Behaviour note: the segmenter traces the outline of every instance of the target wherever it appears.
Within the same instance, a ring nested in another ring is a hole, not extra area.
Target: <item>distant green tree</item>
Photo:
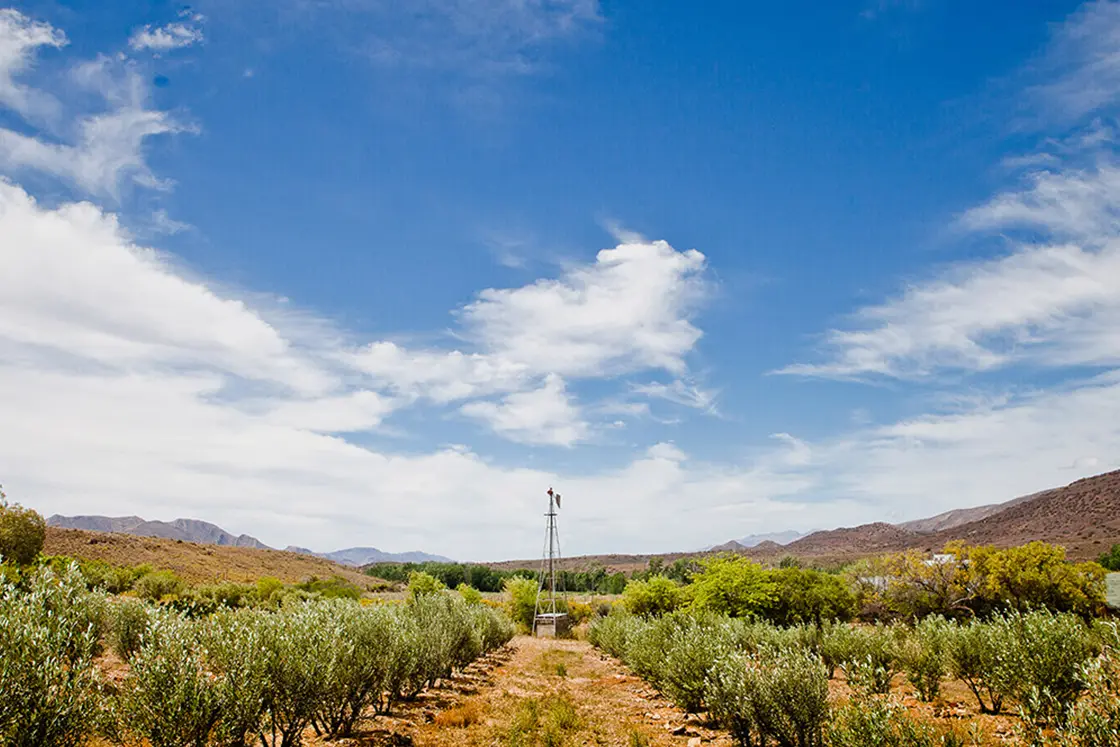
[[[773,602],[776,595],[777,586],[768,573],[762,566],[742,556],[726,553],[703,561],[701,570],[695,577],[689,588],[693,606],[699,609],[736,617],[762,613]]]
[[[1099,564],[1109,571],[1120,571],[1120,544],[1114,544],[1109,552],[1101,555],[1098,560]]]
[[[627,581],[625,574],[622,572],[617,572],[607,577],[599,591],[608,594],[620,594],[624,591]]]
[[[849,621],[856,613],[856,596],[844,579],[821,571],[791,567],[769,572],[769,577],[775,584],[774,596],[767,605],[764,614],[773,622],[780,625],[791,625],[810,622],[819,624],[827,620]]]
[[[408,584],[408,595],[410,600],[414,600],[420,597],[439,593],[447,587],[438,579],[431,575],[421,571],[414,571],[409,575]]]
[[[32,509],[24,508],[18,504],[8,504],[4,492],[0,488],[0,559],[20,565],[27,565],[34,561],[42,550],[45,540],[46,524],[42,516]]]
[[[655,575],[646,580],[630,580],[622,594],[623,604],[631,614],[646,616],[660,616],[676,610],[684,604],[683,589],[677,582],[663,575]]]

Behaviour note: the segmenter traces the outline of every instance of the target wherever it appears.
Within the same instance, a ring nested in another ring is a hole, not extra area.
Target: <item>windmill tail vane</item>
[[[550,487],[547,492],[547,493],[555,502],[556,507],[559,508],[561,507],[561,497],[558,492],[554,492],[552,488]]]

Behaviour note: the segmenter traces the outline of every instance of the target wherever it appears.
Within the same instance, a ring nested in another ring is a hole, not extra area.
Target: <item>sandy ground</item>
[[[354,737],[327,742],[308,730],[303,743],[309,747],[347,746],[448,747],[573,747],[577,745],[618,745],[624,747],[661,747],[732,746],[731,739],[696,715],[687,715],[617,661],[579,640],[555,640],[518,636],[508,646],[472,664],[466,671],[420,694],[414,701],[397,705],[392,714],[364,720]],[[920,719],[956,729],[961,736],[981,737],[981,744],[996,747],[1014,742],[1013,716],[980,716],[974,699],[961,682],[946,682],[937,703],[919,703],[901,675],[895,679],[893,693]],[[108,654],[101,663],[111,681],[122,681],[128,667]],[[851,694],[839,671],[829,687],[832,702],[840,703]],[[106,743],[94,740],[93,747],[109,747]]]
[[[583,641],[537,639],[519,635],[509,646],[471,665],[464,673],[421,694],[415,702],[400,705],[392,715],[369,720],[355,738],[329,743],[351,745],[414,745],[418,747],[478,746],[553,747],[560,745],[615,745],[644,747],[697,744],[731,746],[731,740],[682,712],[615,661]],[[328,744],[309,735],[305,743],[317,747]]]

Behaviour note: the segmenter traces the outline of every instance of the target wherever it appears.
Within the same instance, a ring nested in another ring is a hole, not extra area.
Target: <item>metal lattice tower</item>
[[[557,514],[556,510],[560,505],[561,496],[550,487],[547,492],[549,499],[546,528],[545,546],[542,555],[542,562],[538,578],[538,589],[535,607],[533,633],[537,634],[538,624],[551,620],[555,632],[559,617],[565,617],[567,612],[566,597],[562,573],[558,581],[557,574],[560,557],[560,546],[556,520]]]

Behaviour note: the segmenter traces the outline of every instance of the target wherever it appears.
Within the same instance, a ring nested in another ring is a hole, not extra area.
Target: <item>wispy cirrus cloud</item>
[[[184,11],[180,14],[181,20],[158,26],[149,24],[135,30],[128,40],[129,47],[135,52],[146,50],[161,53],[201,43],[205,38],[200,25],[205,19],[202,15],[188,11]]]
[[[51,92],[22,84],[15,77],[29,69],[36,51],[45,46],[62,47],[66,41],[64,33],[43,22],[35,21],[12,9],[0,11],[0,105],[19,113],[33,129],[31,133],[0,127],[0,166],[12,175],[32,171],[49,174],[87,194],[118,200],[126,183],[154,189],[166,189],[168,182],[155,176],[147,164],[144,149],[149,138],[194,130],[167,112],[150,107],[147,81],[135,64],[125,58],[104,56],[71,66],[70,81],[99,95],[104,103],[103,109],[70,114],[66,122],[47,130],[36,129],[37,116],[48,109],[60,114],[64,106]]]
[[[830,330],[824,337],[825,361],[788,365],[778,373],[831,378],[927,378],[942,370],[987,371],[1021,363],[1052,368],[1077,365],[1114,365],[1120,358],[1120,336],[1114,331],[1120,318],[1120,166],[1115,129],[1096,117],[1069,130],[1045,137],[1038,149],[1016,163],[1020,170],[1015,182],[985,202],[961,213],[955,225],[966,232],[1002,234],[1007,250],[1000,256],[956,263],[915,281],[892,299],[856,311],[849,325]],[[1070,122],[1120,106],[1120,5],[1112,2],[1089,3],[1055,30],[1055,40],[1046,59],[1058,57],[1065,63],[1052,81],[1029,89],[1033,104]],[[1075,91],[1092,92],[1085,96],[1074,96]]]
[[[43,47],[63,48],[68,42],[65,34],[46,23],[31,19],[14,9],[0,9],[0,105],[25,116],[34,118],[54,113],[58,107],[58,102],[50,95],[19,82],[18,77],[32,66],[36,52]]]
[[[387,67],[447,71],[475,78],[519,76],[538,72],[550,47],[585,35],[602,21],[597,0],[422,0],[406,4],[374,2],[348,2],[342,7],[366,14],[369,34],[365,42],[367,53],[376,64]]]

